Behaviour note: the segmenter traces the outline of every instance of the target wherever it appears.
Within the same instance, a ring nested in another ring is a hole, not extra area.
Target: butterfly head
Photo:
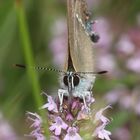
[[[62,89],[69,90],[74,92],[76,91],[80,92],[84,90],[84,91],[89,90],[91,90],[93,85],[93,81],[95,81],[95,74],[89,74],[77,72],[67,71],[69,72],[64,73],[66,74],[61,74],[60,77],[60,85]]]
[[[63,81],[64,85],[68,87],[68,85],[69,87],[71,83],[72,88],[73,88],[79,85],[80,80],[80,76],[75,72],[69,71],[67,72],[66,73],[63,78]]]

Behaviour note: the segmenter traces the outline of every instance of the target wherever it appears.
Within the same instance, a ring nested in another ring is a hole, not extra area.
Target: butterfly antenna
[[[15,67],[24,68],[26,68],[26,66],[21,64],[14,64]]]
[[[98,74],[104,74],[108,72],[109,71],[103,70],[105,71],[100,71],[96,73]]]
[[[64,71],[59,70],[51,68],[43,67],[37,67],[39,66],[35,67],[31,67],[30,65],[30,68],[38,70],[45,70],[50,71],[61,72],[62,73],[63,72],[64,74]],[[27,68],[27,66],[20,64],[15,64],[14,66],[21,68]]]
[[[93,72],[77,72],[75,73],[84,74],[104,74],[108,72],[108,71],[103,70],[105,71]]]
[[[41,70],[45,70],[58,72],[65,72],[63,71],[52,68],[42,67],[37,67],[39,66],[35,67],[34,68],[34,69]]]

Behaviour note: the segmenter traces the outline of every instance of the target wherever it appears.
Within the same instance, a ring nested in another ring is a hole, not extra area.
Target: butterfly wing
[[[67,18],[68,24],[68,53],[65,68],[65,70],[68,70],[68,65],[72,64],[76,72],[80,72],[95,71],[95,61],[93,44],[89,37],[86,33],[85,29],[83,28],[81,24],[78,20],[76,16],[77,14],[82,21],[84,25],[85,23],[85,13],[88,12],[87,7],[87,3],[84,1],[86,0],[67,0],[67,6],[68,20]],[[68,64],[69,61],[67,60],[71,59],[71,63]]]

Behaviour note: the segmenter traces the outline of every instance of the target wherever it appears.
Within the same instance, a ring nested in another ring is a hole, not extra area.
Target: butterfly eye
[[[66,86],[68,86],[68,76],[64,76],[63,81]]]
[[[73,75],[73,81],[73,85],[76,86],[79,84],[80,80],[79,76],[75,75]],[[66,76],[68,75],[64,76],[63,81],[66,87],[67,86],[68,86],[68,76]],[[69,77],[71,80],[72,77]]]
[[[79,76],[78,75],[74,75],[73,80],[74,86],[77,86],[79,84],[80,80]]]

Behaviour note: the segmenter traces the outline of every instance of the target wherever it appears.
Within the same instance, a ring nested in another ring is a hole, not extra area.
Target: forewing
[[[86,31],[78,20],[76,16],[77,14],[82,21],[84,25],[85,23],[85,13],[88,12],[87,5],[88,4],[84,1],[86,0],[67,0],[67,7],[68,11],[67,12],[68,16],[67,22],[68,20],[68,51],[67,60],[65,68],[65,70],[68,70],[68,61],[70,56],[75,71],[78,72],[89,72],[95,71],[95,64],[94,49],[93,44],[86,32]]]

